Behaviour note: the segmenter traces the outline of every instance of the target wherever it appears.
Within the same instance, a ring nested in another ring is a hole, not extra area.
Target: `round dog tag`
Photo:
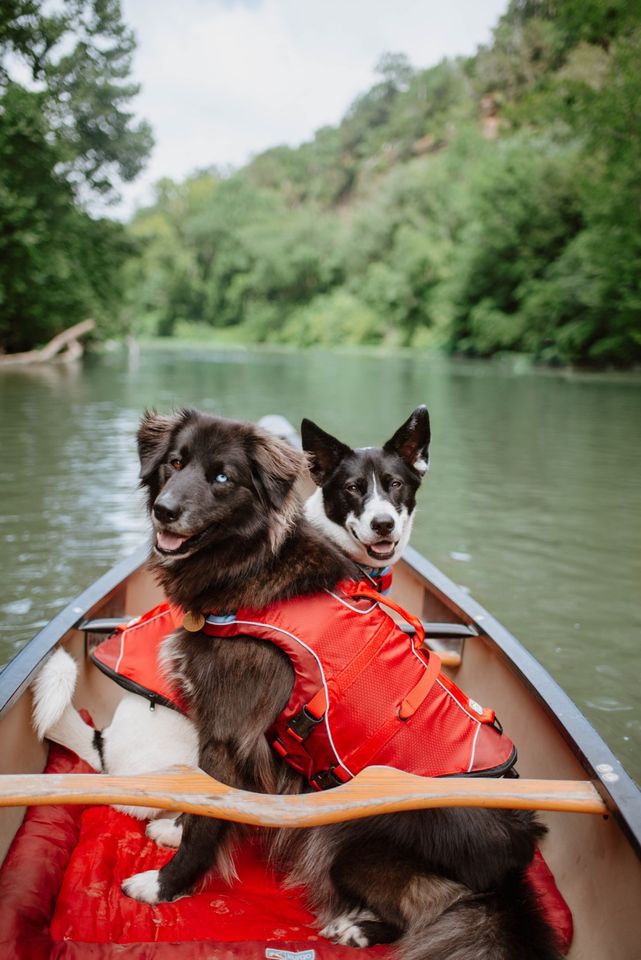
[[[205,617],[201,614],[194,614],[188,611],[184,614],[183,621],[183,627],[190,632],[198,632],[202,630],[205,622]]]

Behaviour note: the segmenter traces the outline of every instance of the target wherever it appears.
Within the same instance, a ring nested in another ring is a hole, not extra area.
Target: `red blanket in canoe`
[[[134,873],[160,867],[174,854],[146,839],[143,823],[107,807],[46,806],[30,809],[0,872],[0,956],[17,960],[112,960],[126,956],[127,960],[201,960],[235,958],[272,958],[282,960],[354,960],[353,948],[335,946],[319,936],[312,916],[305,907],[301,890],[282,890],[278,877],[267,867],[254,844],[248,842],[238,858],[239,881],[230,887],[212,874],[199,894],[153,907],[125,898],[120,889],[121,880]],[[571,916],[540,856],[530,873],[550,919],[566,948],[571,937]],[[90,768],[62,748],[52,746],[47,770],[51,772],[85,772]],[[393,957],[392,948],[378,947],[358,951],[359,959]]]

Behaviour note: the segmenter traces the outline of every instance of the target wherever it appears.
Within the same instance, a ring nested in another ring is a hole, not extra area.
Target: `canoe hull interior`
[[[588,760],[573,738],[575,716],[554,716],[544,684],[555,686],[537,664],[528,682],[524,682],[522,667],[512,655],[510,635],[474,602],[452,596],[453,587],[410,551],[408,563],[399,565],[395,574],[394,599],[431,622],[472,624],[480,633],[464,640],[462,664],[453,674],[458,684],[478,701],[492,706],[519,749],[518,769],[522,777],[576,779],[592,778],[599,751]],[[551,830],[542,850],[574,915],[575,937],[569,956],[574,960],[635,960],[641,941],[641,864],[628,827],[622,830],[616,816],[606,818],[575,814],[547,814],[543,818]],[[89,710],[98,726],[107,725],[122,691],[86,659],[84,634],[71,627],[45,639],[42,650],[32,656],[33,661],[0,716],[0,773],[39,772],[45,767],[46,751],[33,734],[30,722],[30,694],[26,688],[29,670],[34,671],[57,638],[81,665],[75,704]],[[81,603],[83,617],[138,615],[163,599],[137,556],[119,579],[114,577],[105,590]],[[0,808],[0,859],[3,858],[22,819],[24,810]],[[605,762],[615,762],[606,747]]]

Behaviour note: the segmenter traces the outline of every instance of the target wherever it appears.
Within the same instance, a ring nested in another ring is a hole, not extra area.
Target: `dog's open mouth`
[[[214,523],[196,532],[189,534],[179,534],[167,530],[155,528],[155,548],[157,552],[164,556],[180,556],[184,555],[194,548],[198,548],[211,530],[214,525]]]
[[[171,533],[163,530],[156,530],[156,548],[162,553],[168,555],[175,554],[181,551],[182,547],[191,540],[190,536]]]
[[[397,544],[396,542],[389,540],[382,540],[372,544],[364,544],[370,557],[380,560],[390,560],[394,554]]]
[[[356,541],[364,547],[370,557],[377,560],[384,561],[391,560],[398,545],[398,541],[394,541],[387,539],[382,539],[373,543],[367,543],[360,539],[354,528],[350,526],[348,529]]]

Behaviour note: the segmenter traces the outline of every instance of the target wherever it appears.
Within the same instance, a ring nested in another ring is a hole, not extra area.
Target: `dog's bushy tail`
[[[516,875],[507,879],[499,889],[488,894],[463,896],[435,919],[428,915],[421,915],[418,898],[415,902],[408,928],[398,945],[401,960],[562,960],[554,932],[543,918],[535,895],[521,876]]]
[[[70,749],[97,770],[101,769],[101,756],[94,745],[94,730],[85,723],[71,703],[77,682],[78,669],[75,660],[61,647],[51,656],[37,676],[32,686],[33,694],[33,725],[39,739],[47,738]]]

